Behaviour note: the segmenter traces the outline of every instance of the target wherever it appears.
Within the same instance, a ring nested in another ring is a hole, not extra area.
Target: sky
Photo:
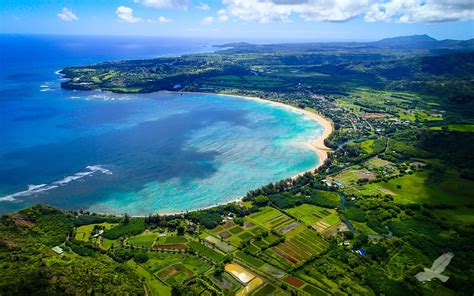
[[[390,37],[420,34],[427,34],[438,39],[467,39],[474,38],[474,0],[468,0],[273,0],[82,0],[0,0],[0,33],[17,34],[105,35],[186,37],[231,39],[237,41],[273,40],[278,41],[369,41]]]

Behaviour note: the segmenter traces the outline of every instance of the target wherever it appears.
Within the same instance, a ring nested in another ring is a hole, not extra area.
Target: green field
[[[364,164],[368,167],[371,168],[378,168],[383,167],[387,165],[391,165],[392,163],[386,160],[382,159],[378,157],[374,157],[370,159]]]
[[[241,251],[237,251],[234,255],[238,258],[242,260],[248,264],[256,268],[259,268],[261,267],[266,263],[253,256],[246,254],[245,253]]]
[[[107,230],[112,228],[118,224],[113,224],[105,222],[103,222],[105,223],[84,225],[77,228],[76,229],[75,240],[88,242],[90,238],[92,232],[95,226],[98,226],[103,227]]]
[[[136,247],[146,248],[150,248],[152,246],[158,235],[153,233],[149,234],[144,234],[131,237],[126,240],[126,244]]]
[[[281,243],[276,246],[266,250],[264,253],[267,256],[277,259],[280,263],[284,265],[297,266],[304,262],[308,259],[326,250],[328,243],[314,231],[301,225],[286,234],[285,233],[286,241]]]
[[[265,229],[270,230],[281,227],[292,219],[281,212],[273,208],[265,207],[262,211],[251,215],[247,218],[251,221],[264,227]]]
[[[130,267],[141,277],[144,282],[149,293],[154,296],[160,296],[171,295],[171,288],[167,286],[162,283],[145,269],[141,266],[137,264],[133,261],[128,261],[127,264]]]
[[[180,284],[189,279],[195,276],[202,274],[210,268],[209,264],[203,260],[194,256],[184,256],[181,260],[175,261],[175,264],[169,265],[160,270],[155,273],[158,278],[165,282],[169,285]]]
[[[474,124],[449,124],[448,126],[447,124],[447,128],[449,131],[462,132],[474,132]],[[432,130],[442,130],[443,128],[443,126],[434,126],[429,128]]]
[[[118,241],[116,240],[111,240],[104,238],[103,237],[100,247],[105,250],[109,250],[113,245],[114,247],[118,245]]]
[[[328,209],[317,206],[306,204],[305,204],[289,209],[288,213],[300,220],[307,226],[315,226],[316,223],[322,221],[332,226],[338,223],[340,220],[335,210],[333,209]]]
[[[193,241],[188,244],[188,245],[193,251],[205,257],[210,259],[215,262],[219,262],[224,258],[224,254],[212,249],[197,242]]]
[[[444,172],[443,175],[437,178],[430,178],[430,171],[422,171],[412,174],[408,174],[402,177],[384,182],[369,184],[362,186],[373,192],[379,192],[393,195],[396,202],[405,203],[420,203],[439,204],[462,205],[472,202],[474,195],[474,181],[459,178],[458,174],[450,171]]]
[[[177,253],[166,253],[150,252],[152,253],[148,253],[149,259],[147,262],[139,264],[151,273],[153,274],[167,266],[171,265],[175,263],[182,262],[188,255]]]
[[[156,242],[162,244],[177,244],[189,242],[187,238],[183,236],[172,235],[168,235],[166,236],[159,236]]]

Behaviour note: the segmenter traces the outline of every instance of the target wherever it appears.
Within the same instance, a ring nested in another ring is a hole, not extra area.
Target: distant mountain
[[[390,38],[386,38],[375,42],[371,42],[370,45],[378,47],[388,48],[392,49],[396,48],[419,49],[433,49],[439,46],[439,41],[427,35],[415,35],[411,36],[405,36]]]
[[[373,42],[323,42],[301,43],[264,44],[252,44],[243,42],[237,43],[230,43],[217,46],[232,48],[230,51],[234,53],[239,52],[254,52],[290,50],[299,51],[310,51],[348,49],[354,51],[387,50],[402,51],[406,50],[415,51],[432,51],[437,54],[448,53],[451,51],[469,51],[474,50],[474,39],[464,40],[438,40],[427,35],[414,35],[410,36],[404,36],[388,38]]]

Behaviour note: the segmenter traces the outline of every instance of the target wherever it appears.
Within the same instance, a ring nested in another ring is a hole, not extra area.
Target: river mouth
[[[50,104],[55,104],[47,119],[29,120],[32,138],[26,145],[3,147],[2,160],[4,167],[0,168],[1,188],[0,212],[11,212],[39,202],[66,209],[76,210],[81,209],[101,213],[143,215],[151,213],[175,213],[200,209],[226,203],[244,196],[250,190],[292,176],[315,167],[319,162],[318,156],[304,144],[320,137],[324,130],[320,124],[307,116],[282,107],[237,97],[208,94],[194,94],[160,93],[128,95],[98,92],[77,92],[57,90],[49,92],[41,92],[40,97],[51,97]],[[39,132],[45,133],[45,137],[35,137],[35,128]]]

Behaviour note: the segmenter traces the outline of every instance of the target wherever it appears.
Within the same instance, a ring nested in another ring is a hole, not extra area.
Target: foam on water
[[[49,184],[29,185],[27,190],[22,191],[11,194],[4,197],[0,197],[0,201],[7,202],[12,202],[16,201],[18,197],[26,197],[36,195],[59,187],[64,186],[71,182],[81,179],[85,177],[90,176],[97,172],[107,175],[112,175],[113,173],[109,170],[99,165],[92,165],[86,167],[87,171],[81,172],[76,173],[70,176],[67,176],[60,180],[53,182]]]

